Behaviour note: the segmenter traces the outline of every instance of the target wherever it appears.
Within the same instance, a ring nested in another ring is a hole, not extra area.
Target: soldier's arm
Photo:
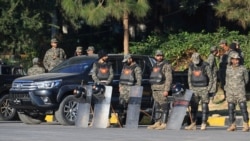
[[[43,64],[46,70],[47,69],[48,71],[48,66],[49,68],[47,61],[48,63],[48,59],[49,55],[48,57],[48,52],[46,52],[43,60]]]
[[[191,79],[192,71],[190,66],[189,65],[188,74],[188,81],[189,89],[192,90],[193,88],[192,89]]]
[[[100,81],[97,76],[96,71],[97,73],[97,67],[96,63],[93,64],[92,73],[92,78],[95,83],[99,83]]]
[[[135,74],[136,84],[135,85],[141,86],[142,76],[142,71],[140,67],[138,65],[135,69]]]
[[[66,59],[66,55],[64,50],[61,48],[60,49],[60,59],[66,60],[64,59]]]
[[[213,59],[212,55],[209,55],[208,59],[207,60],[208,63],[211,68],[213,65]]]
[[[249,81],[249,75],[248,71],[244,66],[244,76],[245,86]]]
[[[213,80],[213,78],[210,66],[208,65],[207,64],[206,69],[207,74],[209,81],[207,89],[209,93],[210,89],[211,91]]]
[[[111,64],[109,68],[110,73],[109,77],[107,81],[107,84],[110,84],[113,79],[114,75],[113,69]]]
[[[163,65],[165,66],[164,69],[164,74],[166,79],[165,82],[164,91],[169,91],[172,83],[173,78],[172,77],[172,69],[171,65],[167,64]]]

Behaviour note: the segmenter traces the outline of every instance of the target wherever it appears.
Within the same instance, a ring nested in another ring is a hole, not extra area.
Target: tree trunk
[[[123,43],[124,47],[124,54],[128,54],[129,52],[129,36],[128,21],[128,13],[126,12],[124,12],[123,19],[124,34],[124,39]]]

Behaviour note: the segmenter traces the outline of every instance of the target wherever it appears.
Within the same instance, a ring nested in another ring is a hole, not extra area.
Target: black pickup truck
[[[73,57],[65,61],[57,66],[48,73],[41,74],[32,76],[27,76],[15,79],[10,90],[10,103],[12,107],[17,109],[20,118],[24,123],[31,124],[37,124],[41,123],[44,119],[45,115],[53,114],[59,123],[65,125],[73,125],[77,114],[77,103],[73,94],[73,90],[78,86],[84,81],[87,84],[92,84],[93,82],[91,75],[91,70],[93,62],[96,61],[97,57],[83,56],[78,57]],[[152,66],[155,60],[152,57],[144,55],[133,55],[133,57],[137,63],[141,66],[143,74],[142,78],[143,94],[141,106],[141,110],[149,111],[153,107],[153,103],[151,88],[148,80],[151,72]],[[109,54],[109,60],[112,64],[114,72],[114,78],[112,83],[113,89],[111,103],[115,110],[116,108],[117,110],[119,101],[118,99],[119,95],[119,91],[118,87],[120,75],[122,68],[123,64],[122,63],[123,55],[119,54]],[[186,85],[187,81],[186,73],[180,72],[174,72],[174,81],[178,81]]]
[[[23,69],[23,68],[17,66],[7,65],[0,65],[0,120],[2,120],[6,121],[15,119],[17,116],[17,114],[16,109],[9,106],[9,89],[11,88],[12,82],[17,78],[26,75],[26,73]]]

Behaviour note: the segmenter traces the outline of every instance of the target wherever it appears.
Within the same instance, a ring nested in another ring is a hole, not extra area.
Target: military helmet
[[[234,51],[233,51],[229,54],[230,58],[238,58],[239,60],[240,57],[238,52]]]
[[[184,95],[185,89],[184,91],[184,86],[180,83],[175,83],[177,84],[173,85],[171,89],[172,93],[173,96],[180,97]]]
[[[74,92],[74,96],[77,98],[82,98],[80,97],[86,98],[86,93],[87,95],[86,89],[81,86],[79,86],[75,88]]]
[[[95,99],[100,100],[104,99],[105,98],[104,95],[105,90],[105,86],[101,84],[94,84],[92,88],[92,92]]]

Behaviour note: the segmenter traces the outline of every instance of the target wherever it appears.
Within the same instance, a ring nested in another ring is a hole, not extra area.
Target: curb
[[[215,117],[212,116],[208,117],[208,122],[207,120],[208,126],[229,126],[230,122],[229,121],[229,117],[227,116],[221,116]],[[54,120],[54,115],[46,115],[45,119],[47,123],[48,122],[54,122],[55,118]],[[242,117],[238,116],[240,117],[236,117],[236,124],[237,126],[241,126],[243,125],[243,121]],[[117,123],[117,119],[112,115],[110,119],[110,122],[113,123]],[[250,122],[249,120],[249,124],[250,126]]]
[[[207,123],[208,121],[208,125],[211,126],[228,126],[230,125],[229,118],[230,117],[225,116],[227,117],[209,117]],[[243,120],[241,116],[237,117],[236,118],[236,125],[238,126],[242,126],[243,124]],[[249,123],[250,125],[250,120]]]

